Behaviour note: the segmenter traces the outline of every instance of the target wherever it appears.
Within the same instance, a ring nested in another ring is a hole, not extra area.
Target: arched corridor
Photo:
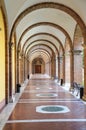
[[[36,82],[44,82],[45,87],[54,84],[59,90],[59,94],[60,92],[60,88],[58,86],[62,80],[61,86],[65,89],[61,88],[61,91],[67,90],[69,96],[71,92],[75,91],[76,87],[73,85],[77,84],[79,93],[79,97],[80,95],[81,88],[83,89],[82,98],[78,100],[74,97],[75,104],[81,100],[86,102],[86,13],[85,15],[86,9],[86,1],[76,0],[69,1],[67,0],[30,0],[18,0],[17,3],[13,0],[0,0],[0,84],[0,113],[2,113],[5,108],[11,103],[15,103],[14,99],[18,93],[18,85],[23,86],[26,81],[28,81],[28,85],[26,88],[33,86],[33,82],[36,87]],[[57,102],[60,101],[60,97],[57,96]],[[68,99],[65,94],[64,99]],[[72,104],[71,99],[69,99],[70,104]],[[83,117],[84,122],[86,117]],[[83,109],[84,107],[85,106],[83,103]],[[54,88],[55,95],[56,93]],[[78,128],[76,124],[77,130]],[[84,130],[84,124],[83,127]]]

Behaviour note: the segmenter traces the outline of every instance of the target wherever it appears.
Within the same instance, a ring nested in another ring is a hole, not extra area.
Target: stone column
[[[27,58],[27,74],[31,74],[29,72],[29,60]]]
[[[70,51],[70,90],[72,88],[72,84],[74,81],[74,56],[72,51]]]
[[[56,76],[58,79],[58,57],[56,57]]]
[[[65,51],[65,83],[71,84],[71,76],[72,70],[71,72],[72,67],[72,63],[71,52],[67,51],[66,53]]]
[[[51,77],[54,78],[56,77],[56,60],[53,56],[51,59]]]
[[[11,101],[12,97],[12,47],[13,43],[9,43],[9,101]]]
[[[26,56],[24,59],[25,66],[24,64],[24,70],[25,72],[24,71],[25,75],[25,79],[27,79],[28,73],[28,60]]]
[[[12,62],[12,69],[11,67],[12,71],[12,94],[14,95],[16,91],[15,92],[16,88],[16,44],[13,44],[11,48],[12,54],[12,60],[11,58]]]
[[[17,84],[19,84],[19,62],[20,50],[19,50],[15,53],[17,53],[16,57],[17,61],[16,64],[17,64],[16,69],[17,73],[16,71],[17,76],[16,74],[17,80]]]
[[[23,59],[24,61],[24,79],[25,81],[26,73],[26,58],[25,55]]]
[[[74,50],[74,81],[80,84],[82,83],[82,57],[81,52],[83,51],[79,50]]]
[[[59,57],[60,61],[59,60],[60,63],[60,79],[63,79],[63,56],[61,56]]]
[[[70,89],[72,86],[73,81],[74,83],[74,56],[72,51],[70,51]]]
[[[6,87],[5,91],[6,97],[6,104],[8,104],[9,100],[9,44],[6,44],[6,51],[5,55],[6,59]]]
[[[24,56],[22,54],[19,59],[19,83],[21,83],[21,85],[24,81]]]
[[[51,59],[51,79],[54,75],[53,74],[53,56]]]
[[[59,80],[62,79],[62,82],[65,83],[65,59],[64,55],[60,56],[58,58],[58,78]]]
[[[49,61],[45,62],[45,70],[43,71],[44,73],[47,72],[45,73],[49,75]]]
[[[51,59],[49,62],[49,76],[51,76]]]
[[[54,59],[54,77],[56,80],[56,56]]]
[[[58,79],[60,79],[60,57],[58,55]]]
[[[84,89],[83,100],[86,101],[86,44],[83,44],[84,50]]]
[[[63,83],[65,83],[65,54],[63,54]]]

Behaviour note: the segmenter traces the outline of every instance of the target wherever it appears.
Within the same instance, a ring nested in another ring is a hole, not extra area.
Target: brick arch
[[[50,46],[49,48],[49,46],[44,44],[40,44],[40,46],[43,45],[47,47],[54,53],[54,52]],[[30,48],[31,49],[27,51],[29,52],[32,48],[39,45],[32,45],[34,46]],[[49,52],[47,51],[46,49],[47,53]],[[44,49],[43,48],[43,50],[44,50]],[[50,56],[50,53],[49,54]]]
[[[47,42],[51,44],[54,44],[50,41],[45,39],[42,39],[38,40],[40,39],[36,40],[30,43],[30,45],[28,45],[25,51],[25,55],[26,53],[26,52],[29,46],[34,43],[39,41],[43,41]],[[58,49],[57,52],[58,53],[59,53]],[[41,45],[41,44],[40,43],[40,45]],[[46,46],[47,46],[47,45],[46,44]],[[49,47],[49,46],[48,45],[48,47]]]
[[[77,24],[75,29],[73,41],[73,48],[76,49],[82,50],[81,45],[83,41],[84,43],[84,37],[83,39],[82,31],[79,25]]]
[[[27,14],[32,12],[33,11],[38,10],[36,9],[48,8],[52,8],[61,10],[65,12],[74,18],[75,20],[80,26],[82,30],[82,33],[84,37],[85,42],[86,40],[86,36],[85,38],[86,31],[86,27],[82,19],[81,18],[75,11],[68,7],[62,4],[57,3],[53,2],[42,2],[44,3],[39,3],[34,5],[30,7],[29,7],[22,12],[21,13],[16,19],[12,27],[10,35],[10,40],[9,40],[11,43],[12,36],[15,29],[18,24],[23,17],[27,15]]]
[[[57,40],[60,44],[63,52],[64,52],[64,50],[63,46],[61,42],[58,38],[53,35],[49,33],[39,33],[35,34],[31,36],[26,40],[22,49],[22,52],[27,41],[36,36],[41,35],[47,35],[52,37]],[[57,51],[57,46],[56,48],[55,44],[52,43],[52,44],[56,49]]]
[[[84,81],[84,69],[86,68],[83,68],[83,61],[82,54],[80,53],[84,52],[84,47],[83,49],[82,45],[84,41],[81,29],[79,25],[77,23],[75,30],[73,42],[74,50],[73,55],[74,53],[74,81],[80,84],[82,84]],[[78,63],[78,68],[77,66]]]
[[[49,52],[45,49],[40,48],[42,49],[42,52],[45,51],[45,54],[49,57],[47,54],[47,53],[51,56]],[[36,53],[33,51],[37,51],[39,49],[34,49],[32,52]]]
[[[32,29],[32,28],[37,27],[43,25],[47,26],[47,25],[55,28],[58,29],[63,32],[66,37],[68,38],[71,49],[72,49],[72,41],[68,33],[60,26],[56,24],[48,22],[41,22],[34,24],[28,27],[22,34],[20,38],[18,44],[18,48],[20,44],[22,39],[25,34],[26,33]]]

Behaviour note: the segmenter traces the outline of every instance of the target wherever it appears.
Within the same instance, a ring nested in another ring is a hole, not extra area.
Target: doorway
[[[35,73],[41,73],[41,65],[35,65]]]

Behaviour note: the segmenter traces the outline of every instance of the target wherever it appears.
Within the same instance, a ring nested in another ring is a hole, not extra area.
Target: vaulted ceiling
[[[69,39],[70,44],[73,43],[74,34],[76,26],[80,21],[80,26],[82,26],[82,22],[81,24],[82,21],[85,26],[86,22],[86,0],[16,0],[4,0],[4,3],[6,8],[8,20],[8,24],[9,36],[9,38],[11,33],[12,35],[12,31],[16,32],[16,36],[17,46],[21,45],[21,50],[25,51],[23,52],[29,55],[27,56],[32,60],[39,55],[39,49],[40,47],[41,54],[44,59],[47,60],[49,53],[52,57],[53,52],[57,54],[59,52],[59,48],[64,48],[64,46],[66,38]]]

